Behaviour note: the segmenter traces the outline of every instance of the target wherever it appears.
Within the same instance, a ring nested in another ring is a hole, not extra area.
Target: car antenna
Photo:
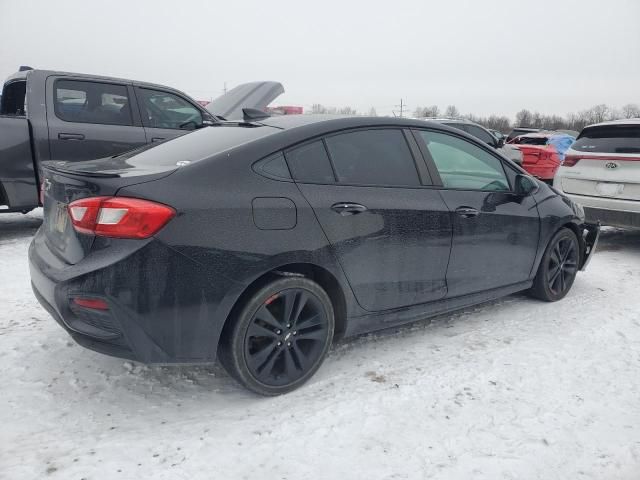
[[[257,109],[251,108],[243,108],[242,110],[243,114],[243,118],[244,122],[249,123],[253,121],[264,120],[262,119],[270,118],[269,114],[263,111]]]
[[[23,65],[19,67],[19,72],[20,72],[26,71],[33,70],[33,68],[29,66],[27,66]]]

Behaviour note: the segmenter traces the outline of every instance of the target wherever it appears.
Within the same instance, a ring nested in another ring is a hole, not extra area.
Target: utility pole
[[[406,102],[405,104],[402,98],[400,99],[400,103],[399,105],[395,105],[395,107],[399,107],[399,117],[403,117],[404,110],[406,109]],[[395,111],[394,114],[395,116]]]
[[[227,92],[227,83],[225,80],[223,88],[223,93],[226,94]]]

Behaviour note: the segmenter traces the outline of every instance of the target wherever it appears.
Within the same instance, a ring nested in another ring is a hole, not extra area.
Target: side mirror
[[[505,140],[503,136],[502,138],[501,138],[497,140],[497,144],[496,148],[502,148],[505,144]]]
[[[537,181],[533,178],[527,175],[521,174],[517,174],[515,181],[515,193],[524,196],[528,196],[533,194],[538,191],[539,187]]]

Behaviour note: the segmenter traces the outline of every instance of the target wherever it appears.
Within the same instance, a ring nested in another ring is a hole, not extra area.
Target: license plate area
[[[614,197],[618,196],[622,194],[624,190],[624,184],[619,183],[603,182],[598,182],[596,185],[596,191],[601,195],[607,197]]]

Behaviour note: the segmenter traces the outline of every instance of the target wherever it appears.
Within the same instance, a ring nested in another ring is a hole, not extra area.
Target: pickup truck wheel
[[[574,232],[567,228],[561,228],[552,238],[542,258],[532,287],[529,292],[532,297],[551,302],[562,299],[569,291],[575,279],[577,273],[580,254],[578,240]]]

